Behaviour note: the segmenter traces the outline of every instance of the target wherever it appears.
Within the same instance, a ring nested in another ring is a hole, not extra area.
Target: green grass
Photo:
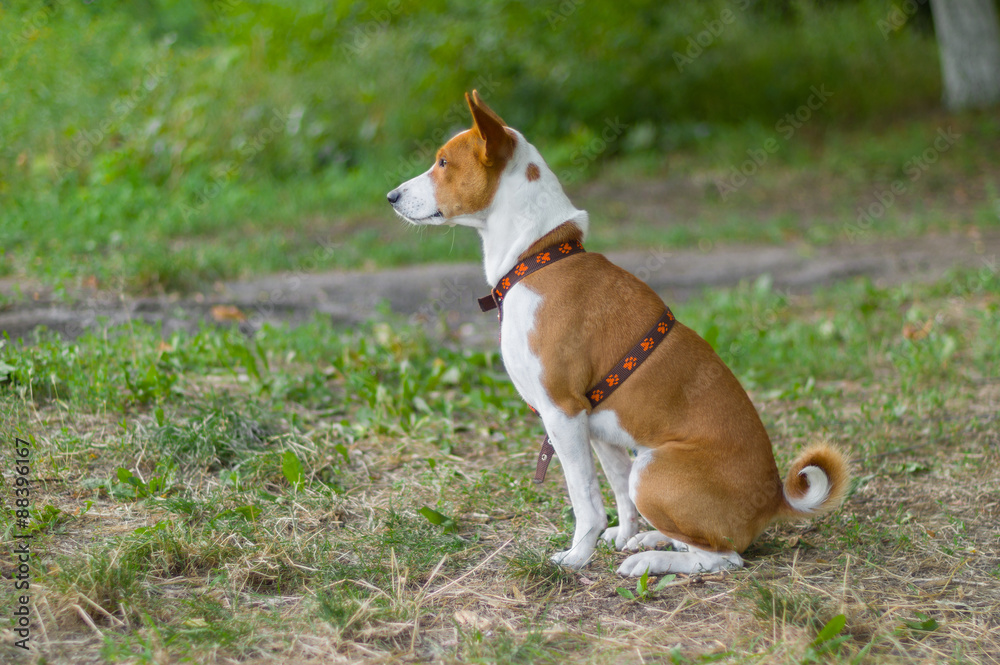
[[[856,481],[844,510],[803,525],[775,525],[747,552],[748,568],[730,575],[679,579],[632,602],[615,590],[639,588],[613,574],[622,556],[602,547],[586,570],[574,573],[551,566],[546,557],[564,544],[573,522],[557,464],[541,487],[529,480],[540,428],[503,374],[494,350],[465,349],[394,319],[377,319],[355,330],[336,329],[319,319],[296,328],[266,327],[252,339],[213,326],[163,339],[155,327],[137,324],[64,341],[40,331],[35,340],[0,347],[2,435],[34,441],[35,517],[34,597],[48,638],[39,648],[55,663],[100,655],[110,660],[294,658],[308,651],[362,657],[414,657],[443,662],[639,661],[645,659],[801,662],[835,649],[862,662],[892,662],[954,652],[974,660],[994,647],[976,618],[997,600],[981,580],[995,579],[997,473],[995,393],[1000,377],[1000,277],[986,266],[930,284],[880,288],[862,279],[800,297],[778,292],[764,279],[732,289],[713,290],[674,308],[679,318],[707,337],[750,390],[774,441],[780,469],[804,445],[823,437],[843,447],[854,460]],[[140,400],[136,391],[135,368],[156,368]],[[13,531],[10,488],[4,490],[3,533]],[[841,613],[847,624],[831,638],[818,639]],[[424,506],[452,520],[437,525]],[[102,372],[102,382],[92,391],[86,381]]]
[[[352,2],[169,2],[155,0],[107,10],[71,3],[41,8],[30,2],[7,3],[0,18],[0,137],[0,275],[29,294],[37,282],[69,293],[82,286],[135,294],[206,291],[219,281],[276,272],[393,266],[435,260],[476,260],[478,243],[474,234],[428,231],[419,241],[390,214],[383,197],[396,184],[425,170],[433,149],[468,121],[461,93],[476,86],[498,111],[540,148],[556,172],[603,224],[594,239],[595,249],[656,244],[683,247],[722,242],[836,242],[882,185],[904,176],[906,162],[930,146],[938,128],[956,124],[964,139],[927,171],[867,234],[876,237],[969,225],[996,226],[998,127],[994,116],[951,118],[937,114],[940,85],[934,44],[923,12],[886,38],[877,25],[893,8],[887,0],[743,5],[689,66],[673,67],[674,57],[733,4],[632,1],[626,10],[575,2],[553,9],[505,2],[371,5]],[[587,194],[586,182],[619,181],[622,202],[635,200],[634,174],[682,180],[655,197],[670,223]],[[723,200],[717,185],[773,137],[779,146],[748,184]],[[817,85],[833,93],[790,134],[785,116],[802,108]],[[959,198],[960,219],[927,199]],[[625,127],[605,136],[608,124]],[[812,203],[795,204],[803,191]]]

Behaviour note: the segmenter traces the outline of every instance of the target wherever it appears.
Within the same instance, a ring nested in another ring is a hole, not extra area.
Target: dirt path
[[[250,331],[266,321],[302,321],[317,312],[331,316],[335,322],[349,324],[364,320],[385,300],[394,312],[434,319],[443,312],[452,323],[493,320],[479,312],[475,298],[488,292],[479,264],[442,264],[410,267],[377,272],[338,272],[315,274],[274,275],[250,281],[226,283],[216,292],[181,298],[130,298],[106,292],[79,292],[70,304],[56,301],[44,293],[37,293],[0,311],[0,330],[18,339],[42,324],[72,338],[102,320],[118,324],[134,318],[162,323],[165,331],[196,328],[204,319],[237,324]],[[937,279],[952,268],[996,270],[1000,259],[1000,231],[975,237],[952,235],[817,247],[733,246],[709,250],[635,251],[608,254],[610,259],[646,280],[669,302],[683,301],[706,287],[731,285],[769,273],[776,287],[797,292],[863,275],[882,285]],[[0,292],[12,292],[13,284],[0,284]]]

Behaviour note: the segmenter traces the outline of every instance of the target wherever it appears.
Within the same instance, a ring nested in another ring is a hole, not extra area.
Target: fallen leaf
[[[480,630],[484,630],[490,626],[490,621],[472,611],[463,609],[454,613],[454,618],[457,623],[464,626],[470,626]]]
[[[916,324],[908,322],[903,325],[903,337],[912,341],[918,341],[925,338],[930,331],[933,324],[933,319],[929,319],[923,326],[917,326]]]
[[[214,320],[219,321],[246,321],[246,316],[238,307],[230,305],[217,305],[212,307],[211,314]]]

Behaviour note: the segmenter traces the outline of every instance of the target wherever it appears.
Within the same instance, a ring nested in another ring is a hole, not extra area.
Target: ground
[[[546,559],[567,543],[573,522],[557,461],[543,486],[530,482],[541,429],[509,384],[495,350],[495,318],[471,309],[484,284],[477,264],[432,265],[382,271],[292,274],[220,284],[204,293],[144,298],[124,292],[26,289],[0,313],[4,329],[28,337],[0,347],[0,391],[5,449],[19,436],[32,446],[32,653],[35,662],[545,662],[1000,662],[1000,535],[1000,349],[1000,234],[965,222],[958,228],[903,238],[873,236],[856,242],[726,245],[625,251],[612,256],[661,290],[679,318],[707,338],[747,387],[767,426],[782,471],[800,448],[820,438],[841,446],[850,457],[855,481],[842,510],[817,520],[772,526],[746,553],[746,568],[723,574],[627,581],[613,573],[625,555],[602,547],[583,571],[560,570]],[[27,332],[39,320],[70,334],[75,341]],[[14,506],[11,453],[3,471],[3,501]],[[20,657],[16,634],[0,630],[5,657]],[[17,562],[5,557],[2,585],[13,585]],[[20,529],[7,511],[5,534]]]

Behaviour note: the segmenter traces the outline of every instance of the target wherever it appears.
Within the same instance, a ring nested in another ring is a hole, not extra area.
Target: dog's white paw
[[[649,575],[654,575],[661,574],[661,565],[659,561],[660,556],[665,553],[658,551],[648,551],[629,556],[621,565],[617,571],[619,575],[630,577],[639,577],[648,571]],[[670,569],[668,565],[664,570]]]
[[[584,555],[574,550],[567,550],[555,554],[549,559],[555,564],[568,567],[574,569],[580,569],[586,565],[590,557],[591,552]]]
[[[668,573],[700,574],[740,568],[743,564],[742,558],[735,552],[710,552],[692,548],[687,552],[680,552],[653,550],[638,553],[628,557],[618,569],[618,573],[623,576],[638,577],[648,571],[649,575],[660,575]]]
[[[608,544],[614,547],[615,550],[620,551],[625,548],[627,543],[634,539],[637,529],[634,525],[628,528],[621,526],[610,527],[603,532],[601,539]]]

